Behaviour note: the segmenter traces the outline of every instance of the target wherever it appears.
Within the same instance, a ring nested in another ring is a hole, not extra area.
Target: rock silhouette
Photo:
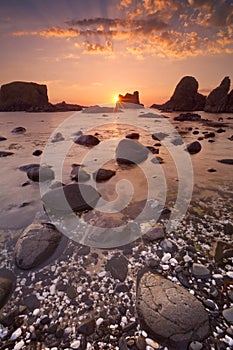
[[[139,92],[135,90],[133,94],[127,93],[123,96],[124,95],[119,94],[118,98],[118,102],[120,103],[124,102],[122,103],[130,103],[139,104],[139,105],[141,104],[139,98]]]
[[[204,110],[207,112],[216,113],[226,112],[227,111],[228,99],[228,93],[230,89],[230,81],[229,77],[225,77],[222,81],[220,85],[218,87],[211,91],[207,98]]]

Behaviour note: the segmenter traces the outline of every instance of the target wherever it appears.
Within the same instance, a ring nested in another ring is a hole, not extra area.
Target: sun
[[[120,96],[116,95],[113,97],[113,100],[116,104],[119,100],[119,97]]]

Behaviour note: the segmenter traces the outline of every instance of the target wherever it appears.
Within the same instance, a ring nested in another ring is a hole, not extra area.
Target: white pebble
[[[99,326],[103,323],[104,319],[100,317],[100,318],[97,319],[96,324],[98,326]]]
[[[213,274],[213,278],[218,279],[222,279],[223,277],[223,275],[219,274]]]
[[[146,332],[143,330],[142,332],[142,336],[146,338],[148,336]]]
[[[14,350],[18,350],[22,349],[25,344],[23,340],[19,341],[21,342],[16,343],[13,349]]]
[[[72,332],[72,328],[70,327],[66,327],[64,331],[65,334],[70,334]]]
[[[74,340],[70,345],[72,349],[78,349],[80,345],[80,341],[78,340]]]
[[[183,258],[184,262],[187,263],[192,261],[192,259],[187,253]]]
[[[98,276],[99,277],[101,278],[105,276],[106,275],[106,271],[103,271],[99,273]]]
[[[178,263],[178,262],[175,258],[171,258],[169,262],[172,266],[176,266]]]
[[[20,337],[22,333],[22,332],[21,328],[19,328],[15,330],[12,334],[10,338],[11,341],[13,341]]]
[[[33,311],[33,316],[37,316],[40,312],[40,308],[39,310],[38,308]]]
[[[171,258],[171,254],[169,253],[168,253],[164,254],[164,255],[161,260],[162,260],[163,263],[168,263],[168,262]]]
[[[147,345],[148,345],[154,349],[159,349],[159,347],[158,343],[153,340],[149,338],[146,338],[146,341]]]
[[[161,265],[162,269],[165,271],[169,270],[170,266],[168,265]]]
[[[226,274],[228,277],[233,279],[233,271],[228,271]]]
[[[55,290],[56,286],[54,284],[50,286],[50,294],[53,295],[55,294]]]

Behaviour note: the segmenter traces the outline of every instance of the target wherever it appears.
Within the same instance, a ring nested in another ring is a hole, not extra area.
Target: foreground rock
[[[100,195],[92,186],[84,184],[70,184],[63,187],[57,188],[50,191],[44,194],[42,198],[46,211],[50,211],[56,214],[60,215],[60,213],[80,212],[93,209],[98,201],[100,197]]]
[[[3,307],[9,296],[11,292],[13,284],[11,280],[7,278],[0,277],[0,310]]]
[[[51,224],[43,223],[33,223],[25,230],[18,240],[16,245],[14,254],[15,258],[15,262],[18,267],[25,270],[37,267],[46,262],[52,255],[55,251],[62,237],[62,234],[56,230],[55,226]]]
[[[93,173],[93,178],[94,178],[96,182],[103,182],[108,180],[113,177],[116,173],[116,172],[110,169],[106,169],[100,168],[99,170]]]
[[[119,165],[120,164],[125,164],[127,165],[138,164],[147,159],[149,152],[149,150],[138,142],[128,139],[124,139],[119,142],[119,143],[116,150],[116,159]]]
[[[154,108],[158,108],[162,110],[181,111],[188,111],[203,110],[205,105],[206,97],[198,92],[198,82],[194,77],[190,76],[184,76],[180,81],[176,87],[174,92],[172,96],[169,101],[161,105],[157,105],[155,104],[150,107]]]
[[[78,137],[73,141],[77,144],[82,145],[88,147],[94,146],[99,144],[100,142],[100,140],[96,137],[92,135],[82,135]]]
[[[48,104],[48,100],[47,89],[46,85],[42,85],[30,82],[22,82],[18,81],[16,82],[9,83],[1,86],[0,95],[0,110],[5,111],[23,111],[27,110],[31,108],[45,108]]]
[[[106,267],[106,271],[109,271],[114,279],[118,279],[119,281],[124,282],[127,276],[128,272],[128,260],[122,255],[119,257],[113,257],[108,261],[107,262]]]
[[[27,175],[29,179],[35,182],[43,182],[49,180],[53,180],[55,176],[53,170],[47,167],[34,166],[34,167],[29,168],[28,172],[27,170]]]
[[[195,113],[190,113],[191,112],[187,113],[182,113],[178,116],[173,119],[176,121],[201,121],[201,116],[199,114]]]
[[[169,349],[180,350],[186,349],[190,341],[195,340],[202,340],[208,336],[209,332],[209,322],[208,315],[201,303],[184,288],[175,284],[161,276],[148,271],[143,273],[138,282],[136,306],[140,322],[145,330],[163,344],[169,347]]]
[[[211,91],[207,98],[204,110],[205,110],[205,112],[215,113],[219,113],[226,112],[227,110],[228,98],[228,94],[230,87],[230,81],[229,77],[225,77],[222,81],[221,83],[218,87]]]
[[[199,141],[195,141],[191,143],[187,146],[187,151],[191,154],[195,154],[201,151],[202,146],[201,145]]]
[[[12,133],[21,134],[26,132],[26,128],[19,126],[20,127],[16,127],[11,131]]]

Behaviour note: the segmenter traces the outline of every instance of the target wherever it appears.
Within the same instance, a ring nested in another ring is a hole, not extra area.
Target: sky
[[[218,85],[226,75],[233,79],[233,0],[92,0],[0,0],[0,64],[1,70],[0,85],[13,81],[32,81],[48,85],[49,100],[54,103],[62,101],[84,105],[112,102],[116,95],[139,90],[141,102],[148,106],[154,103],[163,103],[171,96],[177,83],[183,76],[190,75],[198,79],[200,92],[207,95],[209,91]]]

